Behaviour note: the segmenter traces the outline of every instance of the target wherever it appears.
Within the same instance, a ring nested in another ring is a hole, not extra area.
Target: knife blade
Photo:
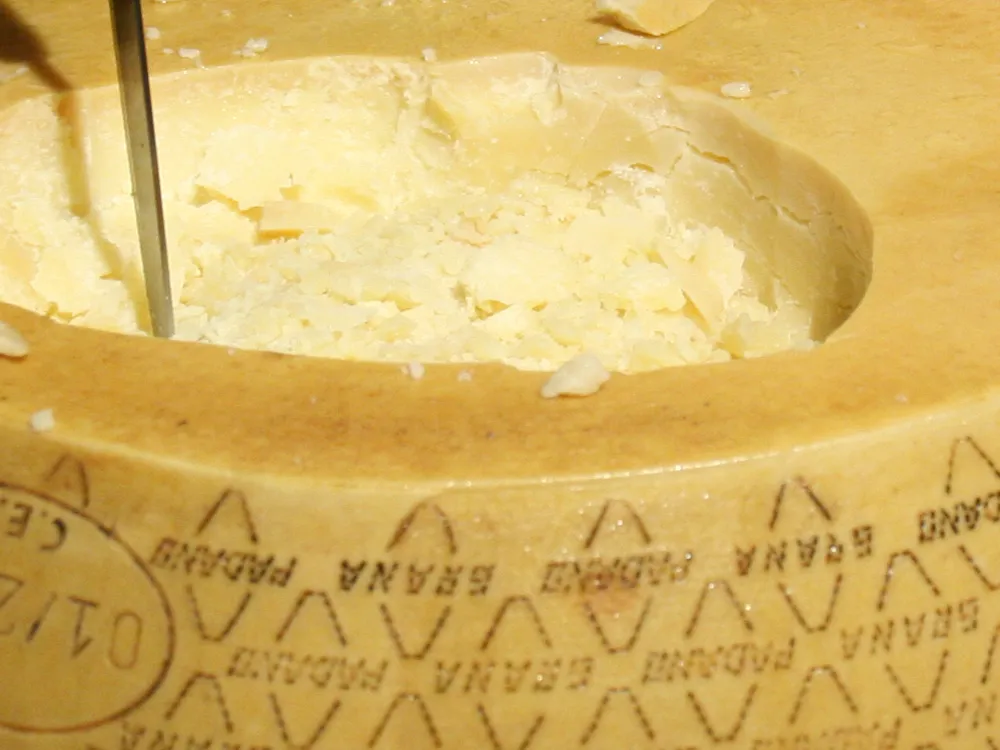
[[[110,0],[121,103],[124,120],[146,293],[153,336],[168,338],[174,334],[174,320],[168,258],[152,104],[147,63],[141,0]]]

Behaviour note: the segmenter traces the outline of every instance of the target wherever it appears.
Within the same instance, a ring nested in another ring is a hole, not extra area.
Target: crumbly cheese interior
[[[743,267],[747,251],[718,229],[678,218],[671,206],[677,188],[668,168],[628,159],[628,133],[620,133],[621,154],[594,159],[600,148],[580,135],[621,117],[599,80],[577,80],[541,56],[490,71],[464,66],[357,60],[317,62],[294,76],[268,76],[264,67],[209,80],[210,72],[192,72],[157,114],[178,339],[345,359],[405,362],[504,362],[522,369],[553,370],[582,353],[594,354],[608,370],[628,372],[754,356],[811,345],[809,312],[792,301],[776,279],[763,298]],[[90,193],[89,212],[70,191],[64,128],[47,99],[23,103],[0,121],[0,163],[32,165],[0,174],[0,298],[66,322],[126,333],[139,333],[143,316],[141,268],[115,91],[101,91],[84,100],[81,112]],[[631,107],[671,115],[661,87],[646,85],[625,94]]]

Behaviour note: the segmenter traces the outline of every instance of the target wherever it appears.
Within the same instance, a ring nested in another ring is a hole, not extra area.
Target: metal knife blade
[[[168,259],[151,97],[140,0],[109,0],[112,15],[119,84],[131,173],[147,299],[153,334],[158,337],[170,337],[175,332]]]

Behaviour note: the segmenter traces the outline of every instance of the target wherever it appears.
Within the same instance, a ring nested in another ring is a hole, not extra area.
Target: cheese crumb
[[[436,51],[434,48],[426,48],[422,50],[421,55],[422,59],[426,62],[436,62],[438,59]]]
[[[159,28],[155,27],[147,27],[145,31],[145,39],[152,41],[159,40],[162,36]]]
[[[601,362],[594,354],[585,353],[575,357],[560,367],[547,381],[542,387],[541,392],[542,397],[549,399],[561,396],[587,396],[595,393],[610,379],[610,375]]]
[[[255,57],[259,54],[265,52],[269,46],[269,41],[265,38],[251,38],[246,42],[242,48],[234,53],[245,58],[250,58]]]
[[[20,332],[10,325],[0,321],[0,357],[4,357],[17,359],[25,357],[29,352],[29,345]]]
[[[470,370],[461,370],[458,374],[457,378],[459,382],[471,382],[473,379],[473,372]]]
[[[403,373],[415,380],[419,380],[424,377],[426,370],[424,365],[419,362],[410,362],[402,368]]]
[[[173,48],[165,47],[161,50],[163,55],[170,55],[175,54],[176,50],[173,49]]]
[[[181,58],[188,59],[197,59],[201,57],[201,52],[199,49],[191,48],[183,48],[183,47],[178,50],[178,54]]]
[[[722,95],[729,98],[742,99],[749,98],[752,94],[752,85],[748,82],[741,81],[739,82],[731,82],[724,84],[721,88]]]
[[[29,426],[34,432],[43,433],[52,431],[56,426],[53,409],[46,409],[40,410],[32,414],[29,420]]]
[[[598,37],[597,43],[601,45],[620,47],[625,47],[638,50],[646,49],[659,50],[663,50],[663,43],[659,40],[620,29],[613,28],[606,31]]]

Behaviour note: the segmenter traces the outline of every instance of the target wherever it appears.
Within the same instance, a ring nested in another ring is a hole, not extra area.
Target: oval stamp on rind
[[[121,718],[145,702],[164,679],[174,656],[175,634],[171,609],[164,591],[132,549],[111,530],[106,529],[78,510],[35,491],[0,483],[0,683],[0,728],[27,733],[64,733],[88,730]]]

